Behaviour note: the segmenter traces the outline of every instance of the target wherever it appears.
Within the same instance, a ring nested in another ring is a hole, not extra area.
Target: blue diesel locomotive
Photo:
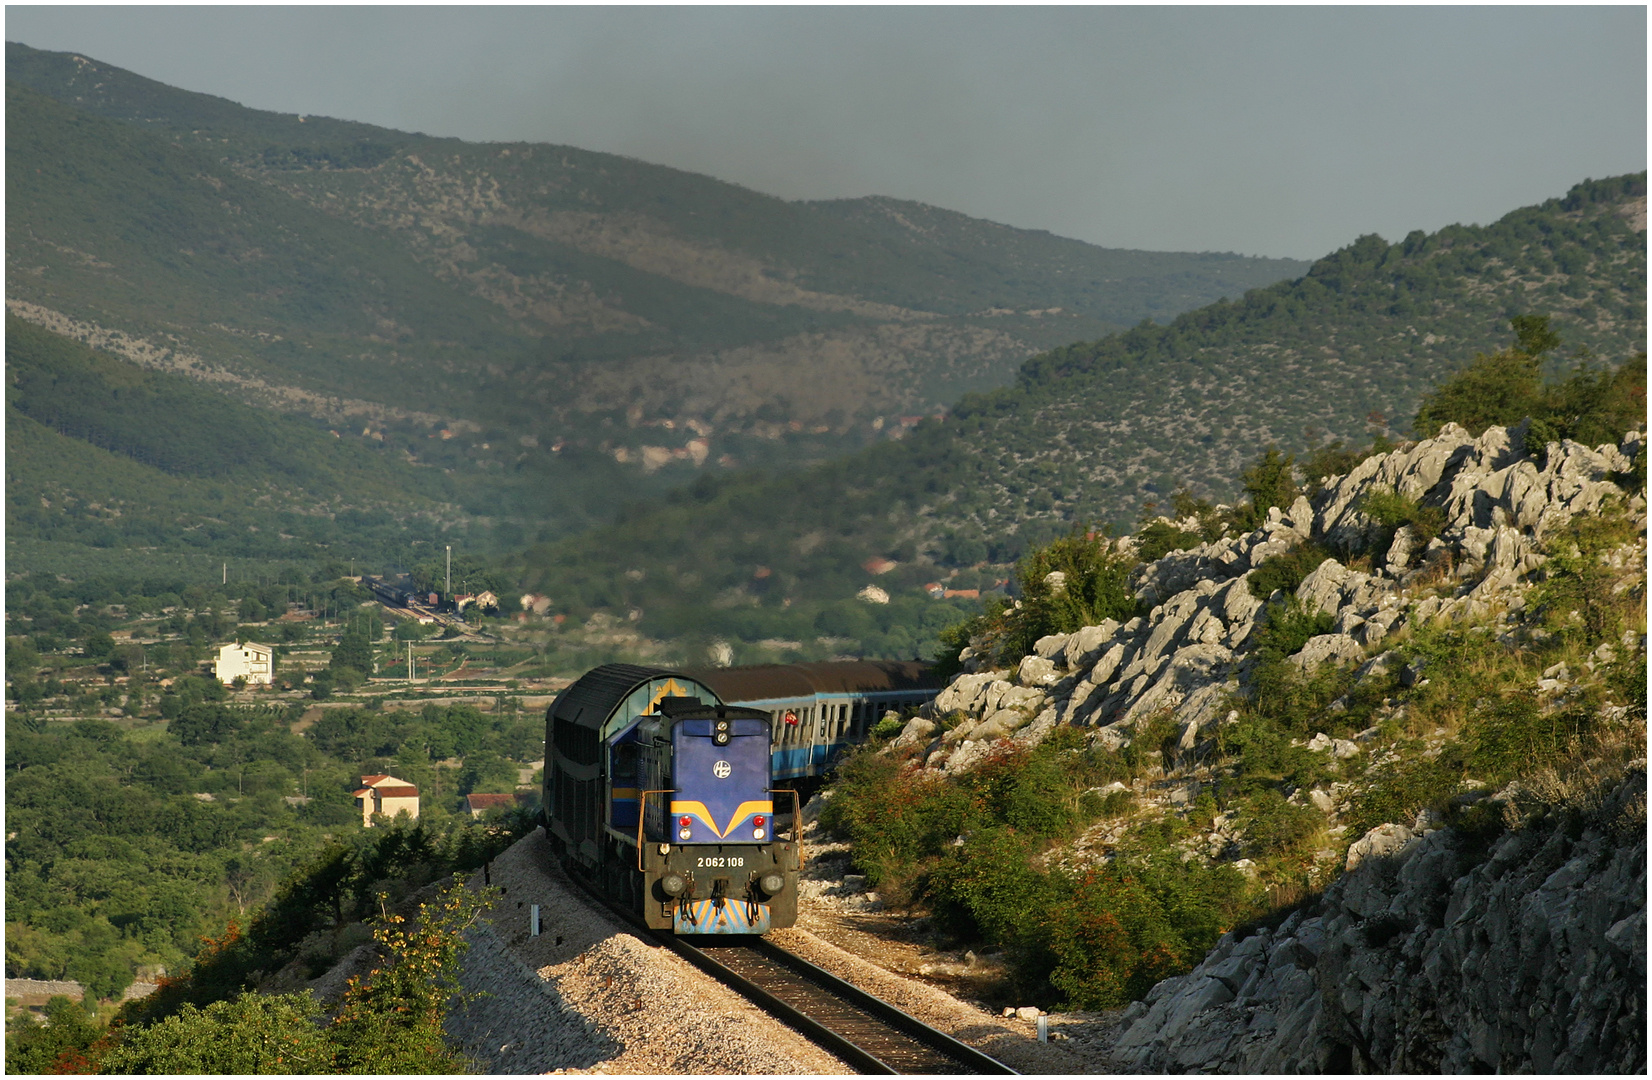
[[[543,801],[547,835],[564,866],[653,927],[681,933],[756,934],[795,923],[802,852],[796,828],[798,806],[836,757],[888,708],[920,703],[938,691],[922,665],[864,661],[683,671],[612,664],[591,670],[557,696],[547,713]]]

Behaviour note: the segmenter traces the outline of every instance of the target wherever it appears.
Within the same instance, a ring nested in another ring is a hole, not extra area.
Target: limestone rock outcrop
[[[1339,819],[1365,769],[1397,760],[1383,723],[1402,720],[1407,704],[1384,691],[1370,728],[1355,734],[1336,724],[1291,744],[1323,758],[1324,776],[1282,796],[1323,816],[1326,848],[1312,853],[1317,896],[1271,927],[1228,934],[1193,973],[1164,981],[1119,1017],[1112,1050],[1118,1072],[1643,1072],[1645,1068],[1645,760],[1634,764],[1588,821],[1531,819],[1490,839],[1443,828],[1431,811],[1351,837]],[[1255,685],[1259,636],[1270,602],[1288,601],[1323,625],[1286,660],[1305,677],[1331,664],[1353,670],[1353,690],[1328,706],[1327,715],[1357,706],[1362,681],[1379,675],[1410,691],[1439,675],[1390,638],[1433,621],[1475,621],[1475,630],[1519,646],[1545,633],[1520,619],[1555,532],[1617,499],[1639,524],[1639,538],[1606,555],[1624,587],[1645,588],[1645,499],[1617,483],[1644,448],[1645,433],[1632,430],[1617,446],[1527,445],[1526,427],[1491,428],[1476,438],[1449,424],[1435,437],[1367,460],[1286,509],[1273,508],[1256,530],[1169,554],[1134,569],[1130,584],[1145,615],[1040,638],[1032,656],[994,661],[984,640],[962,656],[966,668],[926,710],[936,728],[908,726],[926,768],[956,773],[981,761],[997,740],[1034,744],[1063,723],[1087,728],[1094,746],[1124,749],[1151,723],[1153,764],[1097,795],[1127,789],[1141,813],[1164,814],[1189,806],[1217,776],[1212,746],[1241,712],[1234,695]],[[1242,824],[1213,810],[1183,847],[1183,857],[1226,862],[1253,877]],[[1303,576],[1292,597],[1251,588],[1259,567],[1307,543],[1335,552]],[[1378,492],[1396,494],[1430,511],[1397,528],[1371,520],[1362,508]],[[1585,676],[1561,664],[1544,671],[1536,686],[1544,701],[1580,700]],[[1078,862],[1105,859],[1118,823],[1100,822],[1057,857]],[[1584,667],[1646,650],[1644,625],[1600,646]],[[1607,722],[1625,722],[1628,706],[1603,710]]]
[[[1457,830],[1382,826],[1350,849],[1350,870],[1311,905],[1295,911],[1275,928],[1225,936],[1194,972],[1162,982],[1125,1012],[1112,1049],[1120,1072],[1644,1073],[1646,1066],[1646,918],[1645,761],[1618,784],[1581,830],[1575,820],[1555,820],[1506,832],[1488,847]]]
[[[981,757],[963,744],[1014,734],[1025,741],[1054,727],[1028,722],[1051,709],[1055,722],[1107,729],[1106,743],[1123,746],[1144,717],[1167,713],[1182,730],[1202,731],[1221,715],[1221,701],[1248,669],[1264,602],[1252,594],[1250,575],[1263,563],[1309,542],[1371,556],[1371,572],[1358,571],[1327,557],[1294,591],[1303,609],[1332,617],[1334,632],[1314,637],[1290,659],[1299,672],[1310,675],[1325,663],[1358,664],[1404,620],[1479,618],[1501,608],[1518,607],[1522,580],[1542,565],[1541,541],[1576,515],[1597,513],[1608,498],[1625,494],[1612,478],[1628,469],[1645,442],[1644,432],[1632,431],[1618,444],[1591,448],[1568,441],[1528,449],[1523,426],[1489,429],[1476,439],[1450,423],[1434,438],[1365,460],[1310,499],[1299,496],[1289,509],[1272,508],[1258,529],[1169,554],[1135,569],[1131,585],[1148,615],[1044,637],[1014,669],[992,670],[978,649],[965,650],[965,669],[930,705],[929,716],[967,715],[924,755],[933,766],[955,772]],[[1426,545],[1409,525],[1391,531],[1370,520],[1361,509],[1366,497],[1382,490],[1442,509],[1445,524]],[[1636,495],[1631,508],[1644,513],[1644,500]]]

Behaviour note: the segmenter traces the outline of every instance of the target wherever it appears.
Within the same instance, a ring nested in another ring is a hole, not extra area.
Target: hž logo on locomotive
[[[725,760],[718,760],[714,765],[712,770],[715,777],[720,780],[728,778],[732,772],[732,768],[729,762]]]

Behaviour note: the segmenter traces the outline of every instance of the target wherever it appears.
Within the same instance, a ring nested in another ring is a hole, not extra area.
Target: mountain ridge
[[[167,86],[85,57],[8,43],[7,308],[89,340],[122,335],[152,355],[199,356],[185,371],[213,371],[217,386],[248,402],[327,419],[345,439],[387,441],[414,459],[471,478],[469,512],[546,539],[611,519],[623,503],[656,497],[704,472],[756,462],[784,471],[901,434],[967,392],[1009,383],[1022,361],[1046,348],[1180,310],[1306,269],[1303,262],[1111,250],[891,199],[792,203],[684,171],[562,146],[466,143],[345,121],[271,113]]]
[[[705,622],[712,595],[769,610],[788,598],[845,604],[871,576],[860,564],[877,557],[899,562],[879,586],[910,591],[934,583],[961,589],[991,588],[1009,561],[1079,524],[1127,526],[1152,505],[1165,506],[1179,489],[1199,498],[1231,499],[1242,469],[1271,443],[1298,454],[1403,435],[1422,393],[1448,373],[1509,343],[1508,317],[1536,310],[1548,313],[1566,345],[1559,362],[1623,364],[1645,346],[1645,241],[1634,226],[1645,197],[1645,174],[1581,183],[1568,196],[1511,212],[1492,226],[1417,232],[1393,245],[1368,236],[1317,263],[1310,275],[1150,326],[1050,351],[1025,365],[1016,387],[961,398],[946,420],[921,423],[902,439],[790,477],[709,479],[673,496],[670,504],[557,547],[531,550],[516,561],[529,586],[566,600],[570,612],[619,605],[677,627],[696,606]],[[755,518],[769,522],[768,533],[752,539],[740,522]],[[758,566],[770,571],[760,591],[748,580]]]

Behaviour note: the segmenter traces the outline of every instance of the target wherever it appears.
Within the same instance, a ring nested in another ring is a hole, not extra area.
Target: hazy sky
[[[1394,241],[1412,229],[1491,220],[1584,180],[1646,168],[1646,12],[1644,7],[1312,8],[867,8],[7,7],[5,37],[40,48],[79,52],[158,80],[274,111],[325,115],[468,139],[549,141],[624,154],[703,173],[792,199],[888,194],[1115,247],[1316,257],[1373,230]]]

